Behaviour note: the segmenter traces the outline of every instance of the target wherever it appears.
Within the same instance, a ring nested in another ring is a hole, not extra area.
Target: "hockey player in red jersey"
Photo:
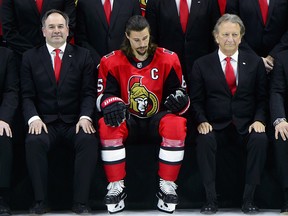
[[[180,63],[176,54],[170,51],[152,44],[150,38],[150,27],[146,19],[141,16],[133,16],[128,21],[126,27],[126,37],[120,50],[115,51],[105,56],[101,60],[99,70],[97,108],[102,112],[103,116],[99,121],[99,134],[102,147],[101,153],[105,171],[109,184],[107,188],[108,192],[104,199],[110,214],[123,210],[125,205],[123,200],[127,197],[124,188],[124,179],[126,174],[125,167],[125,147],[123,144],[129,135],[131,128],[139,130],[143,130],[150,128],[155,134],[149,134],[152,136],[157,136],[162,138],[159,154],[159,192],[157,193],[159,210],[172,213],[178,203],[178,197],[176,191],[177,185],[175,184],[180,168],[184,153],[184,143],[186,135],[186,119],[180,116],[188,109],[190,102],[185,89],[185,83],[182,75]]]

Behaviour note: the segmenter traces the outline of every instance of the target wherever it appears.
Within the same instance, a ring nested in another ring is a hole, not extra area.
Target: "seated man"
[[[175,183],[179,172],[184,153],[184,142],[186,135],[186,118],[179,116],[189,108],[189,98],[182,86],[183,82],[180,63],[176,54],[163,48],[157,48],[156,45],[151,43],[150,32],[150,27],[146,19],[138,14],[130,18],[127,23],[125,33],[126,37],[120,50],[115,51],[103,57],[100,62],[98,84],[98,90],[100,94],[97,100],[97,108],[102,111],[103,116],[99,121],[99,133],[102,146],[102,159],[104,163],[105,172],[109,182],[107,194],[104,201],[111,213],[123,210],[126,194],[124,191],[124,179],[126,174],[125,167],[125,148],[123,144],[127,137],[132,135],[132,130],[144,131],[149,130],[154,132],[150,136],[162,137],[159,155],[159,169],[158,174],[160,178],[158,197],[158,208],[163,211],[173,212],[178,202],[178,197],[176,193],[177,187]]]
[[[208,214],[216,213],[218,206],[215,186],[216,166],[216,154],[217,150],[231,145],[240,146],[247,154],[245,185],[242,210],[244,213],[251,214],[256,213],[260,210],[254,205],[254,192],[256,187],[260,182],[261,173],[265,165],[266,151],[268,140],[265,130],[265,126],[267,111],[267,81],[265,67],[263,62],[259,56],[237,49],[245,32],[244,25],[238,16],[229,14],[225,14],[216,23],[213,33],[215,40],[219,47],[216,51],[197,60],[194,65],[190,79],[190,95],[192,112],[198,125],[197,128],[199,134],[196,138],[198,164],[206,192],[207,203],[201,208],[201,213]]]
[[[0,154],[0,215],[4,215],[11,214],[10,210],[8,205],[6,204],[9,192],[12,167],[12,157],[13,152],[12,141],[12,123],[18,103],[19,80],[18,75],[18,68],[16,67],[15,58],[12,51],[4,47],[0,47],[0,90]]]
[[[47,155],[50,150],[63,143],[64,143],[74,150],[75,154],[73,207],[72,208],[73,212],[80,214],[89,212],[88,200],[90,191],[90,185],[95,170],[97,158],[98,142],[91,119],[95,111],[96,92],[94,74],[95,69],[94,64],[88,50],[77,46],[72,46],[66,42],[69,30],[69,17],[63,12],[54,9],[46,12],[42,19],[42,26],[43,34],[46,40],[46,44],[42,46],[31,49],[24,53],[23,58],[21,72],[21,86],[23,105],[23,112],[25,120],[29,124],[29,129],[25,141],[27,165],[32,183],[34,194],[35,204],[30,210],[30,214],[44,214],[49,210],[47,192],[48,159]]]

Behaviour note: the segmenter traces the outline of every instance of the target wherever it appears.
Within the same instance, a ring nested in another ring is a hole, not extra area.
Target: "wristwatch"
[[[286,118],[278,118],[274,121],[273,125],[274,127],[278,125],[280,123],[285,121],[286,122],[287,122]]]

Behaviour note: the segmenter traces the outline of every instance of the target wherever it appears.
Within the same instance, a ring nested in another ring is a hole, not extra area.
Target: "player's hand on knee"
[[[106,125],[114,127],[116,127],[123,123],[126,118],[127,120],[129,116],[128,113],[127,108],[123,101],[119,98],[115,97],[110,97],[103,101],[101,104],[104,120]]]
[[[181,90],[176,90],[176,92],[172,94],[169,95],[166,99],[164,103],[164,106],[173,113],[178,113],[180,112],[188,105],[189,101],[189,97],[186,93]]]

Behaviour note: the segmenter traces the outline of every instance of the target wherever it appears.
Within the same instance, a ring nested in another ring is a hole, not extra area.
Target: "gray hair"
[[[240,26],[240,32],[241,38],[245,33],[245,27],[242,21],[239,16],[238,16],[234,14],[229,14],[227,13],[225,14],[219,18],[217,22],[214,27],[213,34],[215,38],[215,35],[219,33],[219,27],[222,23],[227,22],[229,22],[237,24]]]

